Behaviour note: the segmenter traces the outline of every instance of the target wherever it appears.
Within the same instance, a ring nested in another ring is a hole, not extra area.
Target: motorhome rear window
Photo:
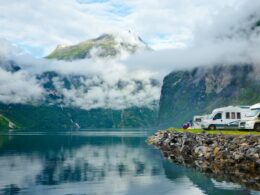
[[[226,114],[226,119],[230,119],[230,113],[228,111]]]
[[[237,119],[241,119],[241,113],[238,112],[237,115]]]
[[[235,119],[235,112],[232,112],[231,114],[231,118],[234,119]]]

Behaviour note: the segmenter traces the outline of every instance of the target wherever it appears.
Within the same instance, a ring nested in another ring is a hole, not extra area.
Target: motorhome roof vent
[[[243,105],[241,106],[240,107],[240,108],[245,109],[249,109],[250,107],[251,106]]]
[[[250,107],[251,111],[252,110],[260,109],[260,103],[258,103]]]

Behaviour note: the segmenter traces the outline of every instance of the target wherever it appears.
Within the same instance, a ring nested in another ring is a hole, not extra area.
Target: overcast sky
[[[82,79],[82,87],[65,90],[61,79],[57,77],[53,81],[59,93],[65,97],[65,105],[88,109],[101,107],[120,108],[135,106],[148,106],[159,99],[162,81],[164,76],[175,70],[186,69],[201,66],[230,65],[239,64],[251,64],[260,65],[260,27],[255,27],[260,18],[260,0],[123,0],[57,0],[53,1],[43,0],[0,0],[0,66],[6,66],[4,59],[10,59],[23,68],[20,72],[12,73],[0,67],[0,102],[9,103],[29,103],[41,101],[47,92],[42,86],[41,82],[36,79],[36,75],[46,71],[56,71],[65,75],[85,75],[87,79]],[[131,33],[123,39],[129,42],[138,34],[154,51],[138,52],[134,55],[120,56],[113,59],[84,59],[77,61],[68,62],[42,59],[59,44],[73,44],[88,39],[97,37],[104,33],[127,33],[130,29]],[[122,89],[118,88],[118,83],[123,81],[126,86]],[[139,90],[137,81],[142,81],[143,90]],[[159,81],[160,85],[154,85],[151,81],[155,79]]]
[[[76,43],[83,40],[96,37],[103,33],[130,30],[136,34],[140,35],[149,45],[155,49],[176,48],[183,48],[192,45],[194,40],[200,39],[202,34],[204,38],[212,34],[212,29],[219,31],[221,29],[212,28],[213,24],[219,27],[219,24],[226,25],[234,21],[238,21],[260,5],[258,0],[163,0],[57,0],[53,1],[43,0],[0,0],[0,37],[8,40],[20,46],[37,57],[45,56],[59,44],[63,43],[70,44]]]

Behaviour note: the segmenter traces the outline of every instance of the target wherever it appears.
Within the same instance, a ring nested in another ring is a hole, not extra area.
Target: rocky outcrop
[[[17,128],[16,124],[6,117],[1,114],[0,115],[0,131],[12,130]]]
[[[260,189],[260,136],[250,135],[237,136],[233,135],[213,134],[209,134],[205,133],[197,134],[187,132],[183,133],[172,131],[174,132],[160,131],[148,139],[148,143],[152,144],[162,150],[165,157],[175,163],[195,168],[221,181],[229,181],[242,184],[253,189]]]

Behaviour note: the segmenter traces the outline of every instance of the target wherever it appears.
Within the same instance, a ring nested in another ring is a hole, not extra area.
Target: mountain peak
[[[139,50],[151,50],[143,41],[139,36],[135,35],[130,31],[127,32],[105,33],[96,38],[87,40],[74,45],[69,46],[64,44],[58,45],[54,51],[46,57],[50,59],[67,60],[73,60],[86,58],[90,58],[95,56],[100,57],[114,57],[120,54],[125,53],[131,54],[136,52]],[[93,49],[98,51],[93,53]]]
[[[58,44],[56,48],[57,49],[61,49],[65,48],[69,46],[68,44]]]
[[[92,41],[102,41],[112,39],[114,38],[113,34],[105,33],[96,38],[92,39]]]

